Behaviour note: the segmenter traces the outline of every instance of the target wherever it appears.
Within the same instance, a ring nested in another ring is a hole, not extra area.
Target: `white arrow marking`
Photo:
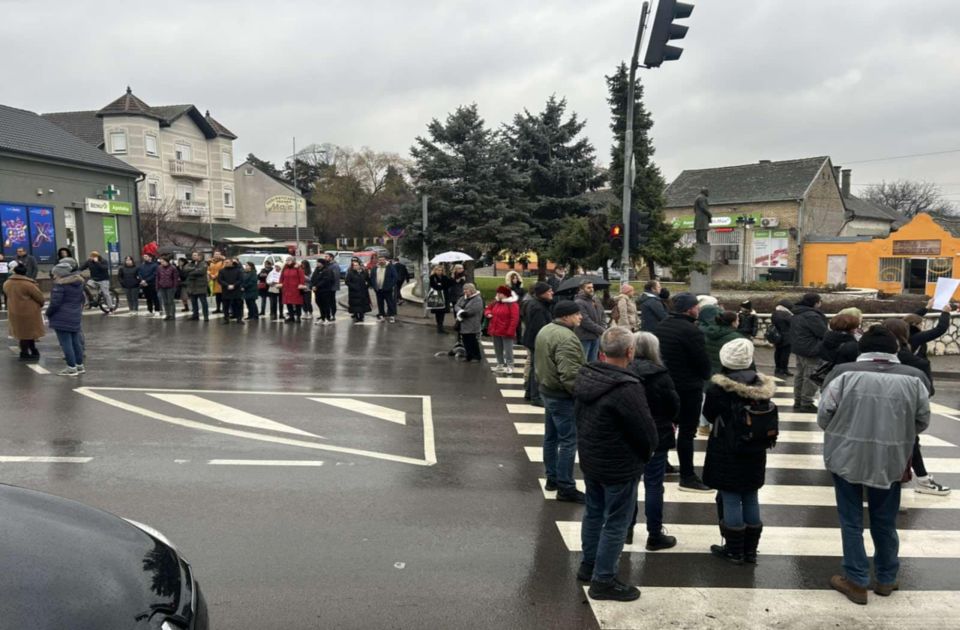
[[[338,398],[314,397],[308,399],[310,400],[367,415],[398,424],[406,425],[406,413],[401,411],[349,398]]]
[[[182,394],[148,393],[150,397],[193,411],[224,423],[254,428],[269,430],[291,434],[325,439],[320,436],[264,418],[212,401],[194,395]]]

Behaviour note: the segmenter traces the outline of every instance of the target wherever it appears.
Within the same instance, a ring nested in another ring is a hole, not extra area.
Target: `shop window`
[[[109,133],[110,141],[111,153],[116,154],[125,154],[127,150],[126,134],[122,131],[118,131]]]
[[[158,156],[158,151],[157,136],[148,133],[145,137],[145,151],[146,155],[155,157]]]
[[[903,283],[903,278],[904,258],[879,258],[879,282],[888,282]]]
[[[953,260],[950,258],[930,258],[927,262],[927,274],[926,283],[936,283],[939,278],[950,278],[953,274]]]

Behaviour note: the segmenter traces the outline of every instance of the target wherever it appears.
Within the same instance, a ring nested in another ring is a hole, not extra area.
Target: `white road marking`
[[[523,385],[524,381],[523,377],[496,377],[496,383],[500,385]]]
[[[521,347],[515,346],[513,350],[514,356],[527,356],[527,350]],[[483,349],[485,354],[489,356],[495,356],[495,350],[491,347],[484,347]]]
[[[508,413],[513,414],[527,414],[538,415],[542,417],[544,416],[544,408],[526,404],[508,404],[506,405]]]
[[[352,411],[402,425],[406,425],[406,412],[400,411],[350,398],[324,397],[314,397],[308,399],[310,400],[350,411]]]
[[[38,374],[45,375],[49,375],[51,372],[38,364],[32,363],[33,364],[28,364],[28,368],[32,370]]]
[[[780,527],[764,525],[762,541],[757,551],[761,555],[788,556],[814,556],[843,557],[840,528],[800,527]],[[960,530],[928,530],[899,528],[899,558],[941,558],[960,557],[949,552],[960,547]],[[677,546],[670,549],[668,553],[692,553],[709,555],[710,545],[719,542],[719,530],[716,524],[705,525],[675,524],[668,525],[669,533],[677,537]],[[570,551],[581,551],[581,521],[557,521],[557,525],[565,544]],[[624,552],[644,552],[645,536],[636,536],[634,544],[624,546]],[[869,534],[863,537],[868,556],[873,556],[873,542]]]
[[[114,387],[78,387],[75,392],[97,401],[132,413],[178,426],[264,442],[355,455],[400,463],[422,466],[431,466],[437,463],[431,400],[429,396],[396,394],[363,394],[363,398],[416,398],[421,400],[423,407],[424,459],[305,441],[244,431],[212,425],[191,420],[162,414],[146,408],[114,399],[98,392],[105,391],[124,391],[204,394],[237,394],[237,391],[227,390],[151,389]],[[243,391],[242,394],[259,394],[266,395],[308,397],[312,396],[329,397],[341,396],[342,394],[311,392]]]
[[[522,389],[501,389],[500,391],[501,395],[505,398],[523,398],[525,395],[525,391]]]
[[[776,393],[780,393],[793,394],[794,392],[794,387],[792,386],[778,385],[776,389]]]
[[[785,411],[778,409],[779,419],[784,421],[817,423],[817,414],[812,413]]]
[[[586,597],[601,629],[639,630],[651,628],[698,628],[702,629],[739,628],[746,630],[774,628],[944,628],[952,626],[960,605],[960,591],[899,591],[891,597],[877,597],[871,593],[869,606],[858,606],[851,604],[834,590],[682,587],[653,587],[641,585],[642,597],[632,602],[595,601]]]
[[[208,465],[235,466],[268,466],[279,467],[288,466],[311,467],[319,467],[324,465],[324,461],[318,460],[267,460],[245,459],[213,459],[208,461]]]
[[[0,463],[60,463],[83,464],[92,461],[93,457],[69,457],[47,456],[0,456]]]
[[[960,421],[960,410],[949,407],[936,403],[931,402],[930,405],[931,413],[942,416],[955,421]]]
[[[187,409],[224,423],[291,434],[326,439],[321,436],[314,434],[216,402],[195,395],[185,394],[148,393],[148,395],[159,400]]]
[[[760,505],[836,507],[834,486],[780,485],[766,484],[759,491]],[[937,496],[922,494],[912,491],[909,484],[904,484],[900,506],[911,509],[960,509],[960,496],[952,494],[945,496]],[[680,491],[677,483],[668,481],[664,485],[664,503],[702,504],[715,504],[715,493],[693,493]],[[556,491],[545,490],[546,479],[542,477],[539,481],[544,499],[552,500],[556,498]],[[585,491],[585,485],[583,479],[575,479],[578,490]],[[638,501],[644,501],[644,490],[641,482],[638,495]]]
[[[791,398],[773,398],[772,402],[781,408],[792,408],[795,401]],[[816,401],[813,403],[816,405]]]

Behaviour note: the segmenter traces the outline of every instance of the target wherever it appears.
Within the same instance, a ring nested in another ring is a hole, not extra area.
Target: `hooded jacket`
[[[667,318],[668,313],[663,301],[659,296],[648,293],[643,293],[638,300],[638,306],[640,322],[640,330],[647,332],[654,332],[661,321]]]
[[[791,334],[790,340],[792,353],[803,357],[810,358],[819,357],[820,343],[827,332],[827,319],[821,311],[809,306],[799,305],[794,307],[790,326]]]
[[[634,331],[638,330],[639,325],[638,312],[636,303],[632,297],[624,294],[620,294],[614,299],[616,309],[619,317],[615,320],[611,320],[611,325],[622,326]]]
[[[50,300],[46,312],[50,327],[55,330],[70,332],[80,332],[82,327],[82,318],[84,303],[84,279],[79,273],[73,272],[68,275],[55,278],[51,289]]]
[[[484,317],[489,317],[489,321],[487,333],[493,337],[498,337],[513,338],[516,333],[516,329],[519,322],[519,310],[518,299],[515,293],[509,297],[501,300],[495,300],[484,310]]]
[[[871,352],[862,354],[855,363],[840,364],[830,372],[823,385],[817,418],[818,425],[825,432],[823,453],[826,469],[851,483],[886,489],[900,480],[907,467],[917,434],[926,429],[929,424],[930,415],[927,379],[920,370],[902,364],[891,354]]]
[[[638,359],[630,364],[630,371],[639,378],[644,388],[648,405],[656,427],[658,436],[658,444],[655,450],[659,453],[664,452],[675,447],[676,441],[673,423],[679,412],[680,400],[668,371],[665,367],[646,359]]]
[[[36,340],[43,336],[45,332],[41,311],[44,301],[44,297],[36,281],[26,275],[12,274],[2,286],[7,299],[9,334],[17,340]]]
[[[856,361],[859,351],[856,338],[851,333],[844,331],[828,330],[824,336],[820,346],[819,357],[829,363],[839,364]]]
[[[789,309],[781,305],[777,305],[771,317],[771,324],[778,329],[781,335],[781,340],[777,347],[790,346],[791,342],[790,336],[791,326],[791,322],[793,314]]]
[[[745,337],[731,326],[722,325],[715,323],[708,323],[701,326],[704,336],[705,348],[710,360],[712,374],[717,374],[721,372],[723,367],[720,361],[720,351],[724,344],[736,339]]]
[[[643,473],[644,466],[658,445],[657,431],[639,378],[629,370],[606,363],[595,362],[580,368],[574,387],[575,411],[580,467],[586,478],[604,484],[618,484],[638,479]]]
[[[711,363],[705,348],[704,335],[694,322],[693,317],[680,313],[672,313],[669,317],[661,322],[654,333],[660,341],[661,355],[678,391],[702,390],[704,381],[711,376]]]
[[[749,370],[739,370],[713,376],[707,389],[703,412],[704,417],[714,426],[708,441],[703,480],[705,484],[714,489],[742,493],[759,489],[765,483],[766,449],[764,445],[758,445],[748,450],[732,450],[727,432],[737,426],[741,406],[750,402],[770,400],[776,393],[776,381],[771,377]]]

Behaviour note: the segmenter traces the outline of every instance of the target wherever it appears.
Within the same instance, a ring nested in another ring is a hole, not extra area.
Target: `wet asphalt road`
[[[45,455],[93,458],[82,464],[0,463],[0,481],[66,496],[154,526],[166,534],[197,569],[215,628],[596,628],[598,621],[573,578],[579,558],[559,536],[557,522],[580,520],[580,507],[545,500],[538,484],[543,469],[523,449],[540,444],[538,437],[518,434],[514,421],[536,422],[536,417],[507,414],[500,389],[487,365],[461,364],[432,354],[449,349],[452,339],[427,327],[408,324],[352,326],[345,317],[334,327],[259,323],[245,326],[100,315],[85,317],[89,373],[77,380],[37,373],[11,358],[0,372],[4,406],[0,422],[0,455]],[[734,572],[704,554],[626,554],[621,572],[644,585],[686,587],[819,588],[840,563],[836,557],[766,556],[754,572]],[[920,590],[960,590],[960,575],[953,568],[958,549],[944,549],[944,557],[905,559],[901,578]],[[833,507],[764,506],[766,526],[837,526]],[[906,527],[957,530],[957,509],[913,510],[903,517]],[[709,504],[667,503],[666,523],[715,524],[715,509]],[[822,469],[768,471],[767,484],[829,484]],[[42,366],[54,372],[61,367],[52,335],[41,342]],[[960,423],[938,419],[934,434],[960,445]],[[936,401],[960,408],[960,387],[942,381]],[[226,407],[252,415],[245,426],[216,421]],[[819,446],[783,444],[776,453],[817,453]],[[393,411],[392,420],[357,411],[370,404]],[[955,457],[956,448],[931,447],[926,457]],[[960,474],[941,474],[937,478],[955,487]],[[336,405],[310,398],[331,398],[360,402]],[[212,465],[210,460],[243,460],[237,465]],[[281,423],[267,428],[255,424],[264,420]]]

